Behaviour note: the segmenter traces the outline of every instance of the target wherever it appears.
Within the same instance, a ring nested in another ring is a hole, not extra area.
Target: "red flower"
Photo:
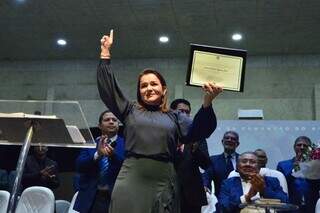
[[[313,149],[311,153],[311,157],[310,155],[311,160],[320,160],[320,148],[319,147],[314,149]]]

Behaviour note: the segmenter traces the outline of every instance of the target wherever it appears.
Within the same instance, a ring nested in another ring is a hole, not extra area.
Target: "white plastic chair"
[[[22,192],[20,199],[17,204],[16,213],[54,213],[55,198],[53,193],[49,188],[37,186],[33,186],[26,189]]]
[[[315,213],[320,213],[320,198],[319,198],[316,204],[315,211]]]
[[[214,185],[214,181],[211,182],[212,188],[211,194],[208,192],[206,192],[206,194],[208,205],[204,206],[202,206],[201,211],[201,213],[212,213],[216,211],[216,207],[215,206],[218,201],[214,193],[215,191]]]
[[[74,205],[77,197],[78,195],[78,190],[74,195],[71,201],[70,206],[68,212],[69,213],[78,213],[78,211],[73,210]]]
[[[267,176],[274,177],[278,179],[282,188],[284,192],[288,194],[288,188],[285,176],[279,171],[271,169],[266,168],[261,168],[260,174],[262,174],[263,170],[264,169],[266,170],[264,175]]]
[[[230,172],[227,178],[236,177],[240,177],[239,173],[236,171],[234,170]]]
[[[55,204],[56,213],[68,213],[70,206],[70,202],[65,200],[57,200],[56,199]]]
[[[8,174],[6,170],[0,169],[0,190],[7,190],[8,184]]]
[[[0,213],[6,213],[7,211],[8,206],[10,197],[10,193],[8,191],[0,190]]]

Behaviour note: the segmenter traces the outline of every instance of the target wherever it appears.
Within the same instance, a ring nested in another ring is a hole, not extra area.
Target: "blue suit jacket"
[[[223,180],[227,179],[228,175],[226,169],[227,169],[226,164],[226,160],[223,152],[222,154],[218,155],[214,155],[210,157],[211,163],[210,167],[207,169],[203,175],[203,180],[204,186],[208,187],[211,191],[211,184],[212,180],[214,181],[215,193],[216,197],[220,196],[219,195],[221,185],[223,181]],[[236,155],[236,159],[237,161],[239,155],[237,152]]]
[[[76,161],[76,171],[80,174],[79,183],[79,190],[77,198],[75,202],[74,209],[82,213],[90,212],[89,211],[94,201],[97,189],[99,177],[99,166],[98,161],[94,161],[94,155],[97,149],[95,148],[85,148],[87,149],[82,149]],[[108,171],[109,178],[108,183],[109,181],[109,187],[112,188],[115,182],[117,176],[120,170],[125,154],[125,146],[123,138],[118,136],[116,146],[112,158],[109,158],[110,164]]]
[[[276,169],[283,173],[286,178],[286,179],[288,186],[289,198],[289,202],[293,204],[299,205],[300,211],[313,212],[315,211],[315,207],[317,200],[319,196],[320,182],[320,180],[310,180],[302,178],[296,178],[291,175],[293,170],[294,158],[291,159],[279,162]],[[306,205],[304,206],[301,205],[303,195]]]
[[[239,204],[241,204],[240,198],[243,194],[243,191],[240,177],[233,177],[223,181],[221,188],[220,195],[218,199],[219,204],[222,210],[222,212],[226,212],[235,213],[240,211]],[[283,202],[287,202],[288,200],[287,194],[283,191],[277,178],[270,177],[264,176],[266,186],[264,191],[260,196],[267,198],[280,199],[282,203]]]

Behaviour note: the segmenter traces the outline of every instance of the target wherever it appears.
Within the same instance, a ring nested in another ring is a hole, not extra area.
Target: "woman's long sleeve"
[[[182,142],[184,143],[188,143],[197,141],[202,140],[209,137],[213,133],[216,128],[217,125],[216,116],[212,107],[213,106],[210,106],[205,108],[201,107],[195,116],[191,124],[187,122],[185,116],[178,116],[178,120],[182,135]]]
[[[112,113],[122,122],[123,122],[130,108],[130,103],[126,97],[123,94],[115,77],[110,65],[110,60],[108,59],[101,59],[97,69],[97,76],[98,88],[100,96],[102,100]]]

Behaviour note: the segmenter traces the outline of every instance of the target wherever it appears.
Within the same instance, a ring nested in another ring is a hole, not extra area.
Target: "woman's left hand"
[[[212,103],[213,99],[219,95],[223,90],[223,87],[220,85],[216,84],[212,82],[206,82],[202,87],[203,91],[205,92],[204,96],[203,105],[204,108],[210,106]]]

